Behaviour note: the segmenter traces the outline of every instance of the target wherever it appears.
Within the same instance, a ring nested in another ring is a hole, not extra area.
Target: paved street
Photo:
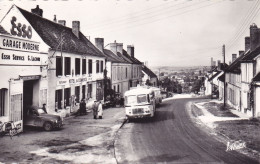
[[[226,152],[226,145],[216,140],[214,136],[199,129],[194,124],[188,114],[185,106],[189,101],[195,99],[176,99],[172,100],[164,101],[157,111],[157,114],[154,120],[139,120],[125,124],[119,132],[115,147],[116,147],[116,156],[119,163],[155,163],[159,162],[176,163],[232,163],[236,164],[255,163],[259,163],[235,151]]]
[[[60,130],[50,132],[46,132],[41,129],[31,128],[30,129],[26,128],[24,133],[20,134],[20,136],[15,136],[12,140],[7,136],[0,138],[0,162],[8,163],[13,162],[19,162],[56,163],[54,162],[63,163],[102,163],[106,160],[106,163],[115,163],[113,146],[114,142],[114,136],[124,120],[124,108],[111,108],[104,110],[104,119],[94,120],[92,113],[82,116],[66,118],[64,127]]]

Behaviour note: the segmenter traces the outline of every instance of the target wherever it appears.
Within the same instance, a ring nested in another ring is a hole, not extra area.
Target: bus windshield
[[[126,97],[126,105],[137,104],[149,103],[148,95],[144,94],[140,94],[142,95],[131,95]]]

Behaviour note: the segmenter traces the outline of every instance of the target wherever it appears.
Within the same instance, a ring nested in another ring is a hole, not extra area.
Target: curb
[[[191,111],[189,112],[188,112],[190,116],[190,117],[194,117],[194,119],[196,119],[198,121],[205,127],[216,134],[215,138],[219,141],[225,144],[227,144],[224,142],[232,141],[228,136],[222,133],[218,132],[213,129],[209,127],[202,121],[197,117],[199,116],[193,116],[192,112],[193,109],[192,104],[195,107],[200,109],[196,104],[196,102],[192,102],[190,105],[190,109]],[[257,151],[247,147],[246,148],[245,146],[244,151],[240,149],[236,150],[233,151],[236,151],[247,156],[256,160],[259,161],[260,152]],[[195,120],[194,122],[197,124],[198,124]],[[205,132],[207,132],[206,130]],[[218,137],[220,138],[217,138]]]

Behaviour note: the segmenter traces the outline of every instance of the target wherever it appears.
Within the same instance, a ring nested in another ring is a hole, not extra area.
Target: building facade
[[[103,100],[103,75],[105,64],[105,58],[101,52],[80,32],[80,21],[72,21],[72,28],[66,27],[66,21],[63,20],[56,22],[56,20],[51,21],[44,18],[42,16],[43,11],[38,6],[30,12],[29,12],[18,7],[14,6],[16,9],[24,18],[35,31],[38,34],[40,42],[47,46],[48,52],[48,59],[47,78],[48,82],[47,101],[47,111],[51,113],[61,109],[67,109],[68,113],[78,109],[79,108],[78,104],[81,99],[91,98],[95,100]]]
[[[37,33],[26,19],[25,19],[16,6],[12,6],[1,22],[0,31],[0,41],[1,39],[0,48],[1,51],[0,64],[1,79],[0,84],[0,121],[4,122],[13,121],[18,129],[19,127],[21,132],[23,129],[23,121],[25,118],[27,111],[27,107],[32,105],[37,106],[41,106],[48,103],[48,81],[47,77],[48,61],[48,46],[42,41]],[[20,29],[24,26],[23,30]]]

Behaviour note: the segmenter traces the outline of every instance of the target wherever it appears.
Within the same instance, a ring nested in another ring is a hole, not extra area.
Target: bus
[[[130,121],[130,119],[139,118],[150,117],[150,118],[154,117],[156,111],[156,107],[155,94],[153,90],[154,89],[149,88],[139,87],[132,89],[125,92],[124,96],[125,100],[125,108],[126,116]]]

